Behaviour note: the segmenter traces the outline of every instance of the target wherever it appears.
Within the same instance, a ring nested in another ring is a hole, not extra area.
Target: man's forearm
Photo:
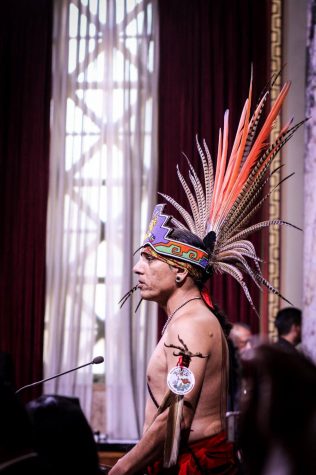
[[[118,461],[110,471],[108,475],[131,475],[139,472],[147,467],[147,465],[163,456],[163,451],[166,434],[166,423],[168,414],[168,410],[158,416],[153,423],[143,435],[139,442],[126,454],[120,459]]]

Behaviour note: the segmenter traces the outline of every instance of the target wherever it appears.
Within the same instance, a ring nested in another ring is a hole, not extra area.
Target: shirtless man
[[[216,468],[216,473],[236,474],[236,470],[234,450],[232,444],[226,440],[225,423],[227,388],[228,352],[226,337],[218,319],[202,299],[200,287],[192,275],[194,266],[184,264],[179,260],[166,258],[156,253],[150,245],[144,244],[138,261],[133,270],[138,276],[138,288],[143,299],[157,302],[169,316],[161,338],[149,361],[147,378],[151,396],[147,400],[143,436],[133,449],[120,459],[110,471],[109,475],[171,473],[163,468],[163,455],[167,424],[168,408],[156,417],[157,405],[160,405],[168,389],[167,378],[169,371],[177,365],[178,357],[173,355],[173,349],[165,346],[170,344],[179,345],[178,335],[192,353],[200,352],[208,358],[192,358],[189,368],[195,377],[195,384],[192,390],[184,396],[183,417],[181,428],[181,443],[178,464],[173,473],[190,474],[206,473],[212,473],[211,468]],[[217,457],[212,459],[212,445],[216,445]],[[186,471],[181,471],[182,464],[186,466]],[[222,454],[218,455],[219,448]],[[204,456],[207,450],[208,457]]]
[[[180,219],[165,214],[163,203],[156,206],[142,248],[140,259],[133,270],[138,276],[138,289],[143,299],[155,301],[163,308],[168,316],[166,328],[150,360],[147,374],[150,397],[147,402],[143,436],[133,449],[120,459],[110,471],[111,475],[145,473],[149,475],[170,473],[169,466],[177,475],[193,475],[201,473],[233,475],[237,471],[233,445],[226,439],[225,424],[228,362],[227,335],[225,323],[210,301],[204,285],[213,272],[228,274],[237,280],[254,311],[258,314],[244,278],[247,274],[261,289],[264,285],[269,291],[281,295],[262,275],[258,263],[260,259],[247,235],[271,224],[291,225],[281,220],[266,221],[250,225],[254,214],[264,201],[259,191],[263,189],[270,166],[280,149],[304,121],[290,128],[291,121],[282,128],[282,133],[270,144],[271,131],[290,87],[289,81],[283,87],[263,122],[260,120],[274,77],[252,112],[252,79],[234,141],[229,132],[229,113],[225,111],[223,131],[219,133],[218,150],[215,171],[210,152],[204,140],[202,146],[196,137],[198,154],[201,160],[204,177],[200,177],[188,159],[188,178],[177,169],[178,177],[188,200],[188,210],[169,196],[162,194],[163,198],[176,209]],[[177,431],[171,433],[168,417],[179,404],[158,412],[155,403],[160,406],[168,390],[167,377],[178,362],[171,348],[164,345],[178,345],[179,336],[192,353],[200,352],[208,358],[192,358],[190,368],[196,380],[191,392],[185,393],[180,436],[180,449],[174,464],[169,463],[172,457],[165,457],[165,440],[177,440]],[[229,142],[234,144],[228,154]]]

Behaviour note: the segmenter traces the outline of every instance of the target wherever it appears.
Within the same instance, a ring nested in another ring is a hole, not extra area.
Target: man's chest
[[[154,391],[158,395],[164,394],[167,388],[167,362],[162,340],[160,341],[154,351],[149,361],[147,369],[147,382],[153,392]]]

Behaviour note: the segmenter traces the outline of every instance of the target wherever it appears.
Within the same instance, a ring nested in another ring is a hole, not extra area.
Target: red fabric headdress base
[[[214,309],[214,306],[212,302],[210,294],[206,286],[204,286],[201,292],[201,295],[203,300],[210,309]]]

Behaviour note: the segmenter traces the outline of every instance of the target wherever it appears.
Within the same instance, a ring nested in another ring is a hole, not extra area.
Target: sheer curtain
[[[45,377],[91,361],[94,356],[101,354],[105,356],[106,407],[107,433],[110,439],[137,439],[141,432],[146,390],[145,370],[148,358],[156,342],[156,307],[142,304],[136,314],[137,297],[133,297],[120,309],[118,301],[136,283],[132,275],[133,253],[139,247],[146,229],[155,199],[157,158],[157,122],[156,118],[158,65],[157,50],[157,20],[156,2],[148,0],[57,0],[55,4],[53,65],[53,85],[47,246],[47,280],[45,358]],[[85,413],[90,420],[93,382],[92,366],[88,366],[45,384],[45,391],[78,396]]]

